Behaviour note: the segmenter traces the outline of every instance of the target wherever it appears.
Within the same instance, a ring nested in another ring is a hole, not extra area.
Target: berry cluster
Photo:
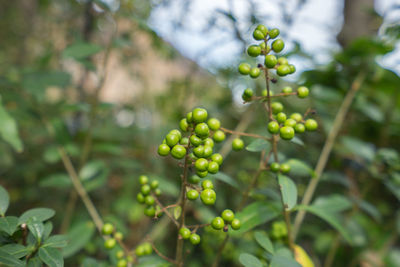
[[[135,254],[139,257],[141,256],[150,255],[153,251],[151,244],[148,241],[137,246],[135,250]]]
[[[232,230],[237,230],[241,228],[241,223],[239,219],[235,218],[235,213],[231,210],[227,209],[222,212],[220,217],[216,217],[212,220],[211,225],[212,229],[219,230],[223,229],[226,233],[228,230],[228,225],[231,225]]]
[[[113,249],[117,245],[117,241],[122,241],[123,237],[123,233],[116,231],[116,230],[113,224],[109,223],[105,223],[102,228],[102,233],[105,237],[106,239],[104,242],[104,247],[109,250]],[[133,260],[132,256],[128,255],[122,250],[118,250],[116,253],[116,256],[118,260],[117,265],[117,267],[126,267],[128,264],[128,262],[133,262]]]
[[[161,191],[158,187],[159,183],[156,179],[149,184],[149,180],[147,176],[143,175],[139,176],[139,181],[142,186],[141,185],[141,190],[142,191],[137,194],[137,201],[142,204],[146,205],[145,211],[144,209],[144,214],[149,217],[160,216],[162,215],[161,209],[155,202],[155,196],[157,196],[161,195]]]
[[[212,205],[215,203],[216,199],[216,192],[213,190],[214,188],[213,182],[207,179],[203,181],[201,185],[201,189],[200,198],[204,205]],[[187,192],[187,198],[192,201],[197,199],[198,198],[200,189],[189,189]]]
[[[188,228],[184,227],[183,227],[179,229],[179,234],[181,238],[185,240],[189,239],[192,244],[195,245],[199,244],[201,240],[200,236],[194,232],[190,231]]]

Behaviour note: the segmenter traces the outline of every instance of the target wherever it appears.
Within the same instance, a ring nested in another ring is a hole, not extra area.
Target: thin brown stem
[[[155,216],[156,218],[159,212],[164,212],[177,227],[179,227],[179,223],[171,214],[167,209],[170,207],[174,206],[175,207],[178,205],[176,204],[170,205],[166,207],[165,208],[162,204],[154,194],[151,195],[154,197],[155,201],[156,202],[159,207],[160,205],[161,210],[155,214]]]
[[[353,101],[365,78],[365,73],[360,72],[356,77],[351,86],[342,103],[342,104],[337,113],[331,130],[329,133],[316,165],[314,173],[314,177],[310,180],[303,197],[301,204],[304,205],[308,205],[311,201],[316,188],[319,182],[326,165],[334,144],[337,136],[343,124],[345,118],[349,110],[350,106]],[[306,212],[305,210],[300,210],[296,215],[294,223],[293,234],[294,241],[298,234],[301,225],[304,219]]]
[[[270,141],[270,138],[269,138],[265,136],[254,134],[242,132],[231,130],[221,127],[220,130],[224,131],[224,132],[239,136],[246,136],[256,138],[262,139]]]
[[[331,267],[335,258],[335,256],[340,244],[340,235],[341,234],[337,233],[336,234],[333,241],[331,246],[329,250],[326,258],[324,263],[324,267]]]
[[[212,265],[212,267],[217,267],[219,263],[220,259],[220,258],[225,247],[229,239],[229,235],[227,233],[223,241],[219,247],[217,252],[216,256]]]
[[[165,260],[173,264],[178,264],[175,260],[171,259],[164,255],[158,250],[153,242],[150,242],[150,245],[151,243],[153,249],[156,253],[159,256]]]

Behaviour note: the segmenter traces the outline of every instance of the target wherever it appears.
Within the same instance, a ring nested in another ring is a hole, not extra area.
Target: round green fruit
[[[293,92],[293,91],[292,87],[288,86],[287,86],[282,89],[282,93],[287,94],[289,94]]]
[[[248,55],[252,57],[256,57],[260,55],[261,53],[261,47],[257,45],[252,45],[248,47],[247,51]]]
[[[239,73],[243,75],[247,75],[249,74],[251,69],[251,65],[247,63],[241,63],[238,68]]]
[[[286,121],[287,117],[285,113],[281,112],[279,112],[276,116],[276,121],[277,119],[278,123],[284,123]]]
[[[207,122],[208,126],[211,130],[215,131],[219,129],[221,124],[219,120],[215,118],[210,118]]]
[[[276,40],[272,43],[272,47],[273,51],[277,53],[281,52],[284,48],[284,43],[282,39],[278,39]]]
[[[198,124],[197,124],[195,128],[195,131],[196,135],[203,139],[207,138],[209,135],[209,128],[207,124],[203,122]]]
[[[180,236],[184,239],[189,239],[191,235],[191,231],[187,228],[183,227],[181,228],[180,228],[179,232]]]
[[[272,121],[268,123],[268,130],[271,134],[275,134],[279,132],[279,126],[278,122],[274,121]]]
[[[114,238],[110,238],[106,240],[105,239],[104,246],[105,248],[109,250],[113,249],[116,245],[116,240]]]
[[[295,132],[298,133],[303,133],[305,132],[305,128],[304,124],[300,123],[297,123],[294,128]]]
[[[120,259],[119,261],[118,259],[117,266],[118,267],[126,267],[128,263],[126,259]]]
[[[150,206],[148,207],[144,210],[144,214],[149,217],[154,217],[156,213],[156,208],[155,210],[154,206]]]
[[[289,164],[285,163],[283,163],[282,165],[281,163],[280,170],[282,173],[286,173],[290,172],[291,167],[290,166]]]
[[[189,125],[187,121],[187,118],[183,118],[180,122],[179,125],[181,130],[185,132],[187,132],[189,127]]]
[[[294,119],[290,118],[286,120],[284,124],[284,126],[286,126],[295,127],[296,123],[297,123]]]
[[[192,184],[196,184],[200,182],[200,180],[201,180],[199,176],[195,175],[193,175],[188,178],[188,182]]]
[[[208,172],[212,174],[216,174],[219,170],[219,164],[216,162],[212,161],[210,162],[209,163],[208,168]]]
[[[225,227],[225,223],[223,219],[224,218],[219,217],[215,217],[212,221],[211,224],[212,228],[216,229],[214,230],[219,230],[223,229],[224,225]]]
[[[284,107],[283,106],[280,102],[273,102],[271,105],[272,112],[273,114],[277,114],[283,111]]]
[[[281,76],[285,76],[289,74],[290,74],[290,69],[288,65],[281,65],[277,67],[277,75]]]
[[[261,72],[259,68],[257,67],[253,67],[255,68],[252,68],[249,74],[251,78],[255,78],[259,77],[259,76]]]
[[[270,168],[272,172],[276,172],[280,171],[280,164],[276,162],[272,162],[274,163],[271,163]]]
[[[285,126],[281,128],[280,129],[280,137],[285,140],[290,140],[294,137],[295,133],[293,128],[289,126]]]
[[[212,155],[211,158],[212,161],[218,163],[216,164],[221,165],[223,161],[223,158],[221,154],[217,153],[216,153]]]
[[[216,194],[214,190],[212,189],[206,189],[202,191],[200,195],[201,201],[206,205],[213,205],[215,203],[216,199]]]
[[[186,153],[187,152],[185,147],[181,145],[176,145],[172,148],[171,153],[171,154],[174,158],[179,159],[183,159],[185,157]]]
[[[196,173],[198,177],[199,176],[201,178],[203,178],[207,176],[208,175],[208,171],[207,170],[205,171],[198,171],[197,169]]]
[[[160,146],[159,144],[158,150],[159,151],[157,151],[160,156],[165,156],[169,155],[170,149],[170,147],[166,144],[161,144]]]
[[[290,118],[295,120],[297,122],[301,122],[303,118],[301,114],[299,113],[294,113],[292,114],[291,114]]]
[[[253,36],[255,40],[262,40],[266,37],[265,36],[262,31],[256,29],[255,31],[254,29]]]
[[[309,89],[307,87],[303,86],[302,86],[297,89],[298,97],[301,98],[306,98],[309,94]]]
[[[256,28],[256,30],[258,30],[262,32],[265,37],[268,33],[268,30],[266,26],[261,24],[259,24]]]
[[[202,139],[199,137],[195,135],[191,135],[189,139],[191,144],[196,147],[202,144]]]
[[[305,122],[305,129],[308,131],[315,131],[318,127],[318,123],[313,119],[307,119]]]
[[[244,144],[243,140],[239,138],[235,138],[232,142],[232,149],[235,151],[239,151],[243,149],[244,148]]]
[[[170,147],[172,147],[179,143],[180,140],[179,135],[170,133],[168,134],[167,135],[165,139],[166,140],[166,144]]]
[[[145,198],[142,193],[138,193],[137,196],[137,201],[142,204],[144,203],[145,199]]]
[[[277,37],[280,33],[279,29],[274,28],[270,30],[269,33],[270,38],[273,39]]]
[[[233,211],[229,209],[227,209],[223,211],[221,215],[222,219],[229,224],[230,223],[234,220],[235,215]]]
[[[246,89],[245,89],[242,95],[242,99],[245,101],[250,101],[253,95],[253,90],[249,88],[248,88]]]
[[[288,65],[289,62],[288,61],[285,57],[279,57],[278,60],[278,64],[281,65]]]
[[[194,233],[192,234],[191,234],[190,238],[190,242],[194,245],[198,245],[200,243],[201,239],[199,235]]]
[[[139,176],[139,182],[142,186],[143,185],[148,183],[148,177],[144,175],[140,175],[142,176]]]
[[[200,146],[194,148],[193,151],[194,155],[199,158],[203,157],[204,153],[204,146],[200,145]]]
[[[213,151],[213,148],[211,146],[207,145],[205,145],[204,148],[204,152],[203,156],[204,158],[208,158],[212,155]]]
[[[207,171],[208,167],[208,160],[207,160],[203,158],[200,158],[196,160],[195,165],[196,170],[201,171],[199,172]]]
[[[192,111],[193,117],[193,121],[196,123],[201,123],[206,121],[208,116],[207,110],[203,108],[196,108]]]
[[[226,137],[225,133],[222,131],[220,130],[218,130],[214,132],[213,136],[213,140],[218,143],[224,141]]]
[[[202,183],[202,188],[205,189],[212,189],[214,188],[213,184],[211,180],[204,180]]]
[[[114,226],[110,223],[105,223],[102,228],[102,232],[104,235],[108,235],[112,234],[114,230]]]
[[[198,198],[199,194],[197,190],[191,189],[187,192],[187,198],[190,200],[196,200]]]
[[[276,56],[274,55],[266,55],[265,58],[265,66],[268,68],[274,68],[278,61],[277,60]]]
[[[147,184],[146,184],[142,186],[141,189],[141,193],[145,196],[146,196],[150,193],[151,189],[151,187]]]
[[[239,230],[241,226],[241,223],[239,219],[233,219],[232,223],[231,221],[231,226],[233,230]]]

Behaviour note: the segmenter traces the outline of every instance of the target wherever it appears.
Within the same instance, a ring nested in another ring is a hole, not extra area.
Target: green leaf
[[[349,200],[345,197],[341,195],[334,194],[327,196],[319,197],[313,202],[313,206],[317,207],[323,210],[327,211],[331,213],[335,213],[343,211],[348,209],[351,208],[352,204],[350,200]]]
[[[285,206],[285,209],[290,210],[296,205],[297,201],[297,188],[295,184],[289,177],[279,174],[278,175],[278,180],[282,195],[283,202]]]
[[[45,240],[50,236],[51,232],[53,229],[53,225],[51,221],[47,221],[44,225],[43,241],[44,240]]]
[[[106,183],[109,170],[106,166],[104,162],[98,160],[94,160],[86,164],[81,170],[79,174],[80,178],[82,181],[87,191],[91,191],[102,186]]]
[[[19,259],[29,254],[32,251],[29,248],[19,244],[8,244],[0,247],[0,250],[9,254]]]
[[[2,263],[6,265],[6,266],[17,267],[23,267],[26,265],[21,261],[17,258],[17,257],[6,252],[0,249],[0,263]]]
[[[375,153],[373,145],[369,143],[367,143],[355,138],[345,136],[341,138],[341,141],[343,145],[344,151],[347,151],[352,154],[366,160],[367,161],[371,161],[375,158]]]
[[[290,174],[292,174],[300,176],[309,176],[313,177],[314,176],[314,172],[312,168],[306,163],[297,159],[289,159],[289,160],[285,162],[290,165],[291,169],[290,170]]]
[[[48,247],[40,247],[39,250],[39,256],[42,261],[50,267],[62,267],[64,266],[64,262],[62,254],[59,249]]]
[[[6,212],[9,206],[9,195],[5,188],[0,185],[0,216],[5,216],[5,212]]]
[[[0,231],[4,231],[6,233],[11,236],[17,229],[19,221],[17,217],[13,216],[8,216],[6,217],[1,217],[0,220]]]
[[[30,218],[34,217],[39,221],[43,221],[47,220],[55,215],[55,211],[51,209],[47,208],[35,208],[27,211],[22,214],[19,219],[19,224],[26,223]]]
[[[40,256],[36,256],[34,257],[29,259],[27,267],[43,267],[43,264],[39,257]]]
[[[177,206],[176,208],[175,206],[173,213],[174,217],[176,220],[179,219],[180,215],[181,217],[182,210],[181,206]]]
[[[257,139],[253,141],[246,147],[247,152],[248,151],[253,152],[259,152],[265,150],[269,150],[271,147],[270,142],[266,140],[262,139]]]
[[[88,222],[82,222],[74,226],[67,234],[67,238],[69,242],[67,246],[63,248],[62,253],[65,258],[69,257],[73,255],[83,248],[91,239],[95,231],[95,227],[93,223],[90,221],[86,221]]]
[[[226,174],[222,172],[218,172],[217,174],[209,174],[208,177],[213,178],[217,180],[219,180],[225,183],[230,185],[235,188],[240,189],[240,187],[238,183],[233,178]]]
[[[51,236],[43,243],[42,247],[48,247],[46,246],[58,248],[66,247],[68,243],[68,240],[66,235],[53,235],[55,236]]]
[[[0,135],[3,139],[3,140],[9,144],[18,152],[22,152],[23,150],[23,145],[18,133],[17,125],[15,121],[9,114],[6,110],[1,102],[1,97],[0,99]]]
[[[44,231],[44,226],[42,222],[37,220],[36,217],[32,217],[28,220],[27,225],[29,230],[35,238],[36,239],[38,244],[40,244],[41,243]]]
[[[278,255],[274,255],[276,256],[273,256],[271,262],[270,267],[303,267],[293,259]]]
[[[293,136],[295,137],[291,139],[290,142],[291,142],[298,145],[303,146],[305,146],[304,142],[299,138],[297,136]]]
[[[258,244],[262,247],[268,252],[272,254],[274,254],[274,248],[272,243],[268,236],[265,232],[261,231],[256,231],[254,234],[254,236]]]
[[[245,232],[257,226],[265,223],[275,218],[281,214],[281,204],[276,202],[272,202],[258,201],[260,202],[255,202],[246,207],[240,212],[235,215],[241,222],[241,229],[232,232],[232,235],[241,235]]]
[[[75,43],[71,45],[64,49],[62,56],[65,58],[72,58],[76,60],[84,59],[97,53],[101,51],[102,47],[98,45],[89,43],[81,42],[77,43]]]
[[[68,175],[64,173],[55,173],[57,174],[52,174],[40,180],[39,185],[39,186],[44,187],[66,188],[70,187],[72,184],[72,183]]]
[[[246,267],[263,267],[263,266],[259,259],[256,257],[248,253],[242,253],[241,255],[240,253],[239,259],[240,263]]]

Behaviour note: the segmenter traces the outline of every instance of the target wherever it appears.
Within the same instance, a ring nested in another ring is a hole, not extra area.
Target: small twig
[[[271,139],[267,137],[260,135],[248,133],[242,132],[231,130],[230,130],[222,127],[219,129],[227,133],[229,133],[235,135],[242,136],[246,136],[256,138],[262,139],[270,141]]]
[[[297,92],[293,92],[291,93],[281,93],[273,95],[267,96],[269,95],[265,96],[253,96],[250,101],[245,101],[248,102],[249,102],[257,100],[266,100],[270,98],[285,97],[299,94]]]
[[[209,223],[205,224],[203,224],[193,225],[185,226],[190,229],[193,228],[197,230],[199,228],[201,228],[206,227],[212,225]]]
[[[166,207],[165,208],[162,204],[154,194],[151,195],[154,197],[155,201],[156,202],[159,207],[160,205],[161,210],[157,212],[156,211],[155,217],[157,217],[158,213],[163,212],[167,215],[176,226],[179,227],[179,223],[171,214],[167,209],[172,206],[179,206],[176,204],[170,205]]]
[[[175,260],[171,259],[164,255],[157,249],[155,245],[152,241],[148,240],[148,241],[151,245],[153,249],[156,253],[159,256],[165,260],[173,264],[178,264]]]
[[[219,247],[214,261],[212,265],[212,267],[217,267],[219,263],[220,259],[220,258],[225,247],[229,239],[229,234],[226,234],[226,235],[223,241]]]

